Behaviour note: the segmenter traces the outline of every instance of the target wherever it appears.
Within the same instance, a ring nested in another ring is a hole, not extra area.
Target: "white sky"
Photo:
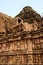
[[[42,15],[43,15],[43,0],[0,0],[0,12],[2,12],[9,15],[14,17],[15,16],[21,11],[23,7],[28,6],[30,6],[35,10]]]

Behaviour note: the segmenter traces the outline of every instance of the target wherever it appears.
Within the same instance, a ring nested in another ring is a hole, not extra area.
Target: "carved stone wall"
[[[35,31],[31,33],[29,32],[26,33],[25,31],[25,34],[28,34],[22,37],[21,35],[22,33],[18,36],[17,34],[18,37],[15,38],[15,36],[11,39],[12,38],[4,40],[3,43],[1,40],[0,47],[0,64],[3,64],[1,65],[5,64],[9,65],[12,64],[16,65],[17,63],[17,65],[21,64],[26,65],[24,64],[29,65],[27,64],[35,65],[33,64],[39,65],[43,65],[43,32],[41,31]],[[23,35],[24,35],[24,34],[23,33]]]
[[[43,22],[43,18],[41,18],[41,16],[33,10],[32,9],[31,7],[27,7],[23,8],[23,10],[19,13],[21,14],[19,14],[15,17],[13,18],[7,15],[0,13],[0,65],[43,65],[43,24],[42,26]]]

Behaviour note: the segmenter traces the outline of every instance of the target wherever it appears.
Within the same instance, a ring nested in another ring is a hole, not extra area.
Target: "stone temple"
[[[43,17],[39,16],[41,15],[39,14],[33,9],[31,8],[33,7],[27,6],[26,7],[25,6],[21,12],[20,10],[20,13],[13,18],[12,17],[2,13],[0,13],[0,65],[43,65]]]

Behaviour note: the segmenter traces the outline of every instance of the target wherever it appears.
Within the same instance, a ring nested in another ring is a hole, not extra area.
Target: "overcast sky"
[[[28,6],[30,6],[35,10],[42,15],[43,13],[43,0],[0,0],[0,12],[2,12],[9,15],[14,17],[15,16],[21,11],[23,7]]]

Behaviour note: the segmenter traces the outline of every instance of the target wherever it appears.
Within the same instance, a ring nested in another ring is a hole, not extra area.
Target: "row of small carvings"
[[[43,55],[43,52],[42,52],[38,50],[36,51],[32,51],[28,52],[24,51],[18,51],[8,52],[4,52],[0,53],[0,56],[10,56],[21,55]]]
[[[21,31],[23,32],[19,32],[15,34],[10,33],[8,34],[5,33],[1,34],[0,35],[0,41],[13,39],[17,40],[21,39],[30,38],[43,37],[43,31],[35,31],[31,32],[27,31]]]

